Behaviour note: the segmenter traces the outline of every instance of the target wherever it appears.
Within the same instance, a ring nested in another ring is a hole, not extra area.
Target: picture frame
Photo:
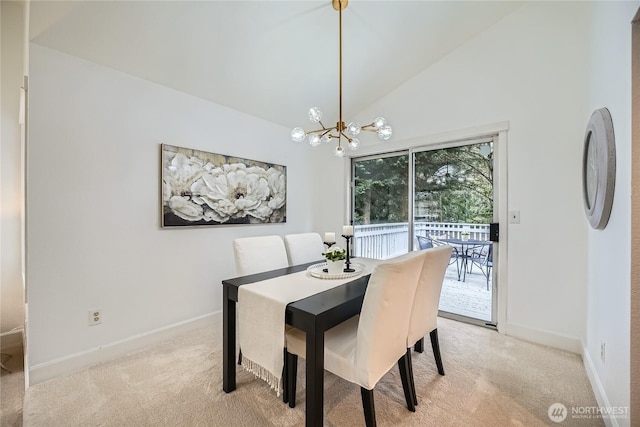
[[[286,222],[286,166],[276,164],[165,144],[161,144],[161,227],[165,228],[243,224],[266,224]]]

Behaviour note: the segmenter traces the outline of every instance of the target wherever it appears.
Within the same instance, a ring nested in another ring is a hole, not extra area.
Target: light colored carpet
[[[229,395],[222,391],[222,337],[221,316],[216,316],[210,327],[194,330],[179,339],[153,346],[114,361],[90,368],[78,373],[30,387],[26,392],[24,406],[24,427],[109,426],[304,426],[304,361],[300,360],[296,409],[290,409],[264,383],[238,367],[238,389]],[[439,319],[439,333],[446,375],[438,376],[429,343],[424,354],[412,353],[419,404],[414,414],[406,409],[397,367],[385,376],[375,389],[376,416],[380,426],[533,426],[554,425],[546,415],[550,405],[558,401],[571,410],[571,406],[595,406],[596,402],[578,355],[520,341],[487,329],[446,319]],[[359,388],[329,373],[325,373],[325,426],[364,426]],[[602,419],[575,420],[568,417],[563,426],[602,426]]]
[[[12,372],[0,370],[0,427],[18,427],[22,426],[22,412],[24,393],[23,351],[22,345],[3,348],[0,356],[0,360],[5,367]]]

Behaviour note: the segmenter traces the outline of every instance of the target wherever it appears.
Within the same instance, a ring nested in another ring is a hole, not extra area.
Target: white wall
[[[313,177],[306,171],[312,152],[290,142],[290,130],[158,85],[36,45],[31,45],[31,135],[28,156],[28,279],[30,363],[34,372],[45,371],[52,366],[151,331],[221,310],[221,280],[235,275],[231,241],[235,237],[310,231],[313,225],[311,183]],[[225,226],[183,229],[160,229],[160,147],[163,143],[287,165],[287,224]],[[103,325],[90,327],[87,323],[87,311],[94,308],[103,309]]]
[[[591,10],[591,23],[593,30],[589,38],[590,63],[589,102],[590,111],[606,106],[612,115],[616,145],[616,188],[610,220],[605,230],[588,230],[588,305],[586,339],[584,352],[588,370],[596,383],[594,389],[602,405],[628,407],[630,403],[630,283],[631,173],[631,21],[640,5],[640,1],[607,3],[595,2]],[[630,425],[630,418],[622,418],[615,420],[621,425]],[[605,361],[600,358],[600,344],[605,343]]]
[[[1,3],[1,99],[0,194],[0,281],[1,285],[0,334],[6,334],[15,329],[21,330],[24,323],[24,310],[21,253],[22,249],[21,222],[22,209],[21,180],[21,130],[18,122],[19,116],[20,88],[23,83],[23,23],[24,3],[15,1]]]
[[[343,167],[348,168],[342,160],[335,157],[332,152],[337,144],[328,144],[313,148],[308,144],[304,144],[306,149],[313,153],[314,160],[308,171],[313,174],[314,194],[314,229],[323,232],[335,232],[338,245],[344,248],[346,244],[344,239],[340,236],[343,225],[349,224],[348,207],[350,202],[347,198],[348,180],[349,175]]]

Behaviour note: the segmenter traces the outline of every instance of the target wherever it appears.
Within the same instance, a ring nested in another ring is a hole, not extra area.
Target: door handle
[[[493,242],[498,242],[499,240],[499,223],[490,223],[489,226],[489,240]]]

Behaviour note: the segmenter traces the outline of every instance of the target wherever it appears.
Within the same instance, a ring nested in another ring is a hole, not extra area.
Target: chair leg
[[[376,425],[375,409],[374,402],[373,390],[368,390],[362,387],[361,388],[361,392],[363,408],[365,418],[365,422],[367,427],[375,427]]]
[[[414,351],[421,353],[424,351],[424,337],[423,337],[415,343],[414,347]]]
[[[407,354],[410,354],[410,349],[407,349],[406,353],[398,361],[398,365],[400,373],[401,379],[407,407],[411,412],[415,412],[415,407],[413,394],[413,390],[411,389],[410,370],[408,365],[408,361]]]
[[[282,391],[283,403],[288,403],[288,366],[287,359],[288,361],[287,353],[288,353],[286,348],[284,348],[284,360],[282,378],[282,386],[283,384]]]
[[[296,403],[297,369],[298,356],[287,352],[287,382],[288,403],[290,408],[294,408]]]
[[[486,268],[487,275],[486,273],[487,285],[487,291],[489,291],[489,281],[491,274],[491,268],[492,267],[488,266]]]
[[[430,337],[433,351],[439,375],[445,375],[440,351],[437,328],[430,332]]]
[[[407,352],[408,374],[409,383],[413,400],[414,406],[418,405],[416,390],[415,385],[415,381],[413,371],[412,362],[412,358],[410,349],[408,349]]]

